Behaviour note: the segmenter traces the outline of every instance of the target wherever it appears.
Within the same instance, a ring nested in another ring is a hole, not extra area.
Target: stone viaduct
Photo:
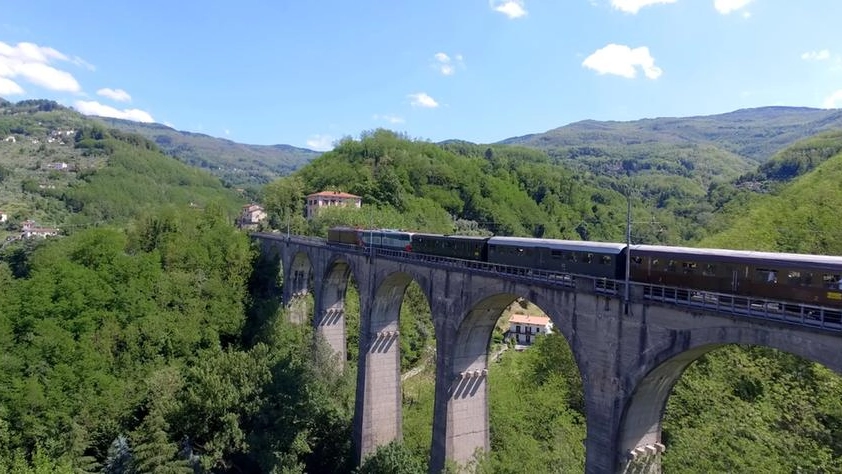
[[[276,234],[253,234],[261,246],[262,258],[276,261],[283,270],[283,300],[286,304],[311,291],[315,304],[313,325],[345,360],[344,296],[351,275],[359,286],[361,326],[354,429],[355,454],[361,459],[381,445],[402,437],[400,365],[398,319],[404,291],[413,280],[421,287],[429,302],[436,336],[436,377],[430,473],[440,473],[448,459],[461,464],[471,460],[476,450],[489,450],[489,426],[487,372],[488,349],[495,323],[506,307],[522,296],[544,310],[570,345],[583,382],[586,416],[586,473],[660,472],[661,422],[668,395],[686,367],[703,354],[727,344],[746,344],[764,346],[792,353],[842,373],[839,329],[784,319],[767,313],[743,315],[705,304],[685,306],[644,297],[644,287],[632,284],[628,306],[624,300],[623,282],[618,282],[619,290],[606,288],[605,282],[588,278],[563,279],[518,274],[518,270],[426,259],[410,254],[379,249],[369,254],[360,249],[328,246],[322,240]]]

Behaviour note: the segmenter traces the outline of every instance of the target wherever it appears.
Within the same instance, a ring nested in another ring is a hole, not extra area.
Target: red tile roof
[[[355,195],[338,191],[323,191],[314,193],[307,196],[308,198],[313,197],[331,197],[349,199],[356,198],[360,198],[360,196]]]
[[[550,323],[550,318],[545,316],[538,316],[522,314],[514,314],[510,317],[509,322],[511,324],[526,324],[535,326],[539,326],[543,327]]]

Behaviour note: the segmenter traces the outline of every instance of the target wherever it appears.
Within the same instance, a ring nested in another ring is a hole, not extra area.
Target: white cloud
[[[110,106],[94,101],[82,101],[80,100],[75,102],[75,108],[81,113],[87,115],[93,115],[105,117],[109,117],[147,123],[154,122],[154,120],[148,112],[138,109],[126,109],[120,110]]]
[[[819,51],[809,51],[801,54],[801,59],[806,60],[812,60],[819,61],[826,60],[830,58],[830,51],[827,49],[823,49]]]
[[[81,92],[81,86],[70,73],[52,66],[52,61],[66,61],[73,62],[82,60],[78,58],[72,59],[51,47],[40,46],[33,43],[22,42],[12,46],[0,41],[0,77],[9,80],[16,78],[21,78],[31,83],[44,88],[56,91],[73,92]]]
[[[410,94],[407,96],[411,99],[411,104],[413,107],[430,108],[435,108],[439,106],[439,103],[430,96],[422,91],[418,93]]]
[[[131,97],[126,91],[121,89],[101,88],[96,93],[101,96],[106,97],[118,102],[131,102]]]
[[[747,6],[753,0],[714,0],[714,6],[717,11],[722,14],[728,14],[732,12],[743,8]]]
[[[321,135],[318,134],[310,136],[306,142],[306,145],[311,149],[318,151],[331,151],[334,147],[334,138],[329,135]]]
[[[611,0],[611,4],[613,8],[625,12],[635,14],[642,8],[645,7],[658,4],[667,4],[674,3],[678,0]]]
[[[594,52],[583,61],[582,66],[596,71],[600,74],[611,74],[629,78],[635,78],[637,74],[637,67],[641,68],[648,79],[656,79],[662,75],[662,69],[654,65],[654,60],[646,46],[638,47],[633,49],[625,45],[609,44]]]
[[[398,116],[387,114],[384,115],[376,114],[372,117],[376,120],[382,120],[388,122],[392,124],[401,124],[405,122],[404,118]]]
[[[19,95],[24,93],[24,91],[18,84],[11,80],[0,76],[0,96]]]
[[[463,55],[459,54],[454,55],[452,58],[444,52],[439,52],[434,55],[434,61],[433,66],[442,74],[447,76],[452,75],[456,72],[456,67],[459,66],[464,67]]]
[[[506,15],[509,19],[514,19],[526,16],[527,14],[526,8],[523,0],[489,0],[489,4],[493,10]]]
[[[834,92],[824,100],[823,104],[823,108],[829,109],[834,108],[842,108],[842,89],[841,89]]]
[[[96,67],[83,59],[77,56],[75,56],[72,58],[68,60],[75,65],[82,67],[89,70],[90,71],[95,71]]]

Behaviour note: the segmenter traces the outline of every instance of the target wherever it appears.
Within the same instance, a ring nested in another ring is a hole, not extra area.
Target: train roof
[[[396,234],[413,235],[414,232],[400,230],[400,229],[378,229],[358,227],[348,226],[336,226],[329,228],[329,231],[353,231],[357,232],[361,234]]]
[[[626,248],[626,244],[600,242],[580,241],[548,239],[523,238],[519,237],[491,237],[488,241],[488,245],[500,245],[517,246],[527,248],[546,248],[562,250],[610,254],[616,255],[622,252]]]
[[[460,240],[481,241],[487,240],[490,237],[484,236],[477,236],[455,235],[438,234],[426,233],[416,233],[412,235],[415,238],[443,238]]]
[[[686,257],[690,255],[701,261],[751,262],[767,266],[794,267],[808,265],[813,268],[842,271],[842,256],[835,256],[754,251],[681,247],[646,245],[632,245],[632,254],[638,253],[677,258]]]

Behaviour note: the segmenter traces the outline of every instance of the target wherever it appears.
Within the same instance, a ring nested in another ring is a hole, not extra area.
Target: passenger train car
[[[328,239],[329,243],[392,249],[442,257],[477,261],[531,269],[621,280],[625,278],[627,255],[630,262],[629,274],[631,281],[676,288],[685,288],[689,291],[731,294],[751,299],[785,299],[805,304],[842,309],[842,257],[764,252],[644,245],[633,245],[629,248],[626,244],[510,237],[482,237],[417,233],[378,229],[374,230],[337,227],[329,230]]]
[[[383,248],[406,251],[412,251],[412,239],[413,233],[386,229],[364,229],[348,227],[335,227],[328,230],[328,242],[340,244],[359,246],[367,248]]]

